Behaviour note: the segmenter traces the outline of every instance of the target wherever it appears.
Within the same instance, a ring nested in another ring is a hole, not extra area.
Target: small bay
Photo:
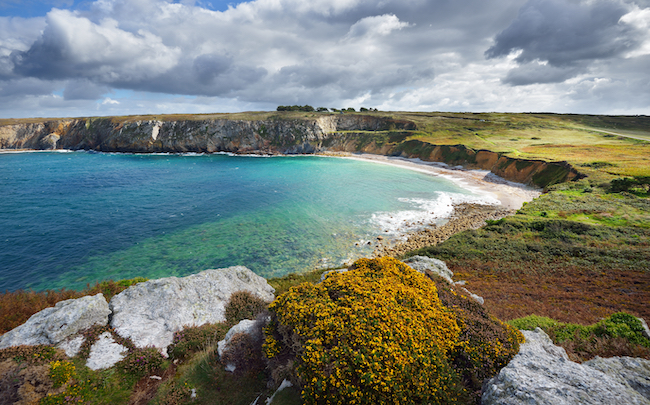
[[[274,277],[324,266],[335,266],[372,253],[373,247],[367,243],[380,235],[397,238],[419,221],[444,221],[452,201],[481,201],[479,197],[445,179],[401,168],[347,159],[311,156],[273,157],[210,155],[168,155],[110,154],[79,152],[0,153],[0,290],[63,288],[80,289],[97,281],[140,276],[150,278],[185,275],[211,268],[245,265],[264,277]]]

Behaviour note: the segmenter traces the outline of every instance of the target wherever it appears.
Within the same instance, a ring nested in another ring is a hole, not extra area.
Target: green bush
[[[248,291],[240,291],[232,294],[225,308],[225,314],[226,322],[233,325],[244,319],[254,319],[261,313],[267,309],[268,303]]]
[[[507,322],[510,325],[517,329],[522,330],[535,330],[538,326],[542,329],[547,330],[551,327],[557,326],[558,322],[550,318],[541,316],[534,315],[530,315],[525,317],[514,319]]]
[[[218,341],[223,339],[229,328],[225,323],[217,324],[206,324],[198,326],[187,327],[180,331],[174,333],[172,343],[168,348],[168,353],[172,359],[184,359],[197,352]]]
[[[147,348],[137,348],[129,352],[125,358],[116,365],[125,372],[139,378],[149,375],[163,366],[164,359],[160,353],[156,348],[149,347]]]

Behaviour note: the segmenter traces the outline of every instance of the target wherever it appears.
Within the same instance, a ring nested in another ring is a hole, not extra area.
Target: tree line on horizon
[[[351,107],[346,108],[342,109],[333,108],[321,107],[314,108],[313,106],[307,105],[302,106],[298,105],[287,106],[279,105],[276,110],[279,111],[289,111],[312,112],[356,112],[355,108]],[[361,112],[376,112],[379,111],[375,108],[370,108],[362,107],[358,110]]]

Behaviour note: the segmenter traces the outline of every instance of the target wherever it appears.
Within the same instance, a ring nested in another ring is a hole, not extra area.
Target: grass
[[[486,299],[486,306],[498,317],[506,320],[536,313],[566,322],[592,323],[615,312],[624,311],[646,318],[650,317],[650,270],[650,199],[627,193],[607,193],[607,184],[595,185],[586,180],[555,186],[550,192],[527,204],[513,216],[491,222],[482,229],[459,233],[442,244],[407,253],[407,257],[417,254],[430,256],[445,260],[458,279],[465,279],[469,284],[469,289]]]
[[[533,330],[538,327],[544,330],[555,343],[565,348],[570,359],[574,361],[583,362],[598,356],[603,357],[625,356],[632,357],[641,357],[650,360],[650,340],[644,335],[642,323],[634,317],[623,312],[618,312],[592,325],[583,325],[572,323],[563,323],[547,317],[532,315],[512,320],[508,322],[513,327],[525,330]]]
[[[539,198],[523,207],[513,216],[496,221],[481,229],[457,234],[444,243],[407,254],[425,254],[445,260],[458,280],[466,280],[471,291],[485,297],[485,307],[496,316],[526,329],[540,326],[576,360],[583,361],[595,355],[631,355],[649,358],[647,345],[634,343],[635,338],[625,334],[604,335],[601,331],[614,314],[622,312],[650,319],[650,220],[650,198],[642,193],[608,193],[609,182],[621,176],[650,176],[650,141],[650,117],[635,117],[543,114],[374,112],[347,114],[379,116],[415,122],[416,130],[352,131],[340,134],[355,139],[358,148],[373,143],[380,146],[418,140],[437,145],[459,145],[498,152],[510,157],[551,161],[566,161],[589,176],[578,182],[552,186]],[[79,389],[87,390],[92,403],[145,403],[154,397],[154,403],[186,403],[194,389],[199,397],[192,403],[252,403],[258,395],[271,393],[259,371],[236,374],[226,373],[214,352],[216,342],[227,330],[225,323],[189,333],[194,338],[179,351],[178,366],[166,362],[167,381],[159,386],[119,370],[94,372],[85,368],[81,360],[74,359]],[[0,334],[24,323],[32,314],[61,300],[102,292],[108,298],[139,280],[100,283],[81,292],[66,290],[41,292],[24,291],[0,293]],[[170,115],[150,115],[94,118],[120,123],[147,120],[162,121],[220,119],[247,120],[312,120],[328,113],[276,112],[246,112],[234,114]],[[317,282],[325,270],[315,270],[268,280],[279,294],[302,282]],[[300,404],[299,394],[294,387],[276,396],[277,403]],[[43,119],[0,120],[0,125],[52,121]]]

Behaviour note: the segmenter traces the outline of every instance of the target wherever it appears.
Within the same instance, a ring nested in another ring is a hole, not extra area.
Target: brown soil
[[[176,371],[176,366],[172,363],[166,370],[162,371],[162,370],[157,373],[153,373],[152,376],[160,377],[162,379],[152,378],[150,376],[146,376],[139,380],[134,387],[133,392],[129,400],[129,405],[144,405],[149,403],[153,399],[157,392],[160,385],[167,380],[173,377]]]

